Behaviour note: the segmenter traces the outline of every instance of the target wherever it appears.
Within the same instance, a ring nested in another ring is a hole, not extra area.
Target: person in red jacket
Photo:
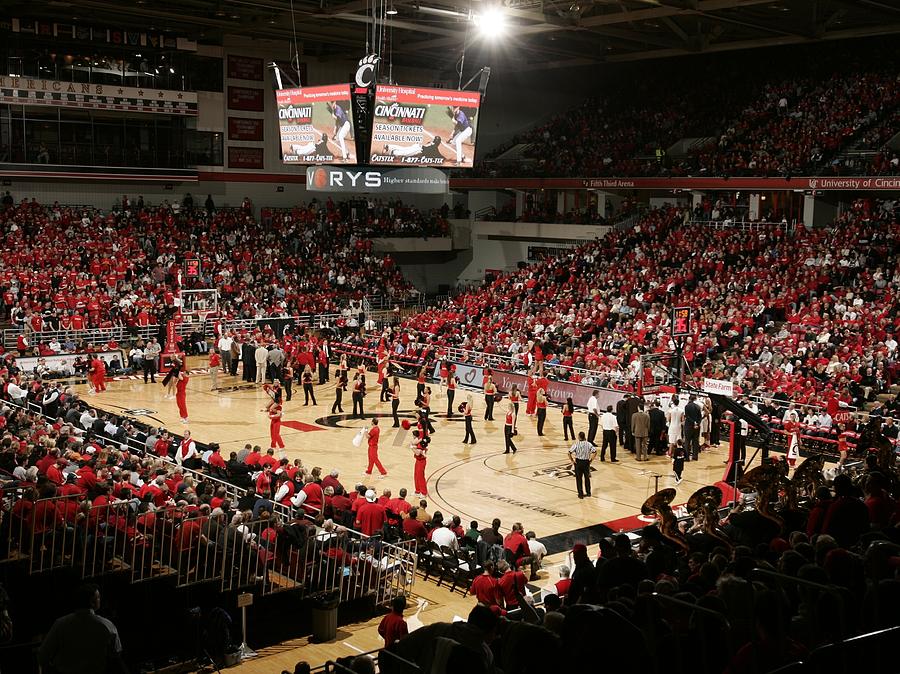
[[[385,508],[377,502],[377,497],[375,491],[370,489],[365,492],[365,503],[361,505],[357,513],[355,524],[360,532],[367,536],[371,536],[376,533],[381,531],[383,527],[385,519]]]
[[[209,353],[209,363],[208,367],[211,383],[211,390],[214,391],[218,389],[218,379],[219,369],[221,365],[221,357],[215,347],[211,347]]]

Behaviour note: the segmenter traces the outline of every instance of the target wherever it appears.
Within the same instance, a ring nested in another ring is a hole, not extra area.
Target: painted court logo
[[[132,416],[151,416],[157,413],[153,410],[144,408],[134,408],[132,409],[125,409],[124,412],[125,413]]]

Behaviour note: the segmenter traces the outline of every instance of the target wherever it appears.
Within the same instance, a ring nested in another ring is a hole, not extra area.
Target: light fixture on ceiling
[[[392,16],[396,15],[399,13],[398,12],[392,5],[386,12],[387,15]]]
[[[503,34],[506,29],[506,19],[505,15],[499,7],[489,7],[484,11],[473,15],[473,20],[480,33],[484,36],[489,37],[497,37]]]
[[[277,24],[277,20],[276,16],[273,16],[269,18],[267,23],[270,25],[275,25]]]
[[[222,5],[218,5],[216,10],[214,14],[216,17],[223,18],[227,16],[227,15]]]

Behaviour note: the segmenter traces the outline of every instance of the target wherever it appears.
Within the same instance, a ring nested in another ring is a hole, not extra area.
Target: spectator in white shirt
[[[460,547],[455,533],[444,524],[444,525],[433,530],[431,537],[432,542],[442,547],[445,546],[454,551]]]
[[[526,532],[526,538],[528,543],[529,551],[534,557],[538,566],[540,566],[542,558],[547,555],[547,549],[544,544],[536,539],[536,534],[532,531]]]

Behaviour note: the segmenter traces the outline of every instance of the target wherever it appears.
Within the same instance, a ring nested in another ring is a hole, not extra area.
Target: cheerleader
[[[519,413],[521,398],[521,393],[516,383],[513,383],[509,395],[509,400],[514,409],[514,413],[513,436],[517,435],[517,421]]]
[[[388,402],[390,398],[389,361],[386,357],[379,363],[378,382],[381,388],[379,402]]]
[[[546,419],[548,401],[543,388],[538,388],[536,395],[537,430],[537,436],[544,436],[543,430]]]
[[[282,371],[282,376],[281,378],[284,383],[284,387],[285,401],[288,402],[292,400],[292,386],[295,373],[290,361],[287,361]]]
[[[400,387],[399,378],[395,376],[390,390],[392,413],[394,422],[393,427],[399,427],[400,423],[398,414],[398,410],[400,402]]]
[[[839,460],[837,466],[838,472],[842,471],[844,465],[849,455],[849,440],[848,435],[843,424],[838,424],[837,428],[838,432],[837,448],[839,453]]]
[[[440,363],[440,369],[439,390],[442,395],[447,388],[449,381],[449,367],[446,359],[442,359]]]
[[[175,387],[176,392],[175,397],[182,423],[186,424],[189,423],[186,401],[186,389],[189,379],[189,377],[186,372],[178,371]]]
[[[363,418],[364,413],[363,408],[363,400],[365,393],[365,375],[361,373],[357,372],[354,377],[352,390],[353,412],[353,418]]]
[[[513,441],[513,431],[515,424],[515,415],[513,405],[509,404],[507,408],[504,427],[505,447],[505,454],[509,454],[510,450],[514,454],[518,451]]]
[[[335,388],[335,399],[331,411],[333,415],[337,412],[343,413],[342,402],[343,393],[347,390],[348,384],[347,371],[342,369],[337,369],[335,379],[336,383]]]
[[[426,437],[419,438],[417,432],[413,433],[417,438],[416,442],[412,443],[413,453],[415,462],[414,469],[414,479],[415,495],[421,497],[427,497],[427,483],[425,473],[427,458],[427,451],[430,440]]]
[[[562,408],[562,413],[564,434],[564,438],[567,442],[569,439],[569,434],[571,434],[572,440],[575,441],[576,437],[574,429],[573,419],[574,405],[571,397],[567,397],[566,401]]]
[[[276,379],[271,385],[267,383],[263,385],[263,390],[271,399],[264,410],[264,411],[268,411],[272,406],[276,404],[280,405],[282,401],[282,390],[280,385],[280,381]]]
[[[451,418],[454,416],[453,405],[456,390],[459,378],[452,376],[448,378],[446,391],[447,399],[447,418]]]
[[[496,385],[492,382],[492,377],[488,375],[484,384],[484,393],[486,408],[484,420],[489,421],[494,421],[493,416],[493,409],[495,402],[495,397],[497,390]]]
[[[537,375],[532,373],[528,380],[526,391],[527,395],[526,412],[527,416],[533,416],[535,413],[536,405]]]
[[[182,368],[182,362],[178,357],[173,357],[170,362],[169,370],[161,384],[165,387],[166,391],[165,399],[171,399],[175,397],[177,380]]]
[[[282,450],[281,455],[283,455],[285,446],[280,434],[280,429],[282,417],[282,407],[280,400],[273,400],[272,404],[268,406],[268,414],[270,421],[270,447],[273,449],[278,449]]]
[[[304,407],[308,405],[311,398],[313,407],[318,404],[315,398],[313,387],[313,373],[311,368],[308,363],[304,368],[302,376],[302,384],[305,397]]]
[[[422,395],[421,406],[423,413],[423,418],[429,434],[435,433],[435,430],[430,420],[430,404],[432,393],[430,387],[426,387]]]
[[[464,444],[476,444],[476,440],[472,424],[472,396],[467,394],[467,398],[463,406],[462,412],[464,416],[465,424],[465,438],[463,441]]]
[[[416,401],[415,405],[419,405],[423,393],[425,389],[426,375],[427,371],[427,367],[423,365],[418,371],[417,380],[417,385],[416,392],[417,390]]]
[[[784,425],[784,429],[788,436],[787,449],[787,461],[791,468],[794,467],[799,456],[801,446],[800,435],[800,423],[789,419]]]

